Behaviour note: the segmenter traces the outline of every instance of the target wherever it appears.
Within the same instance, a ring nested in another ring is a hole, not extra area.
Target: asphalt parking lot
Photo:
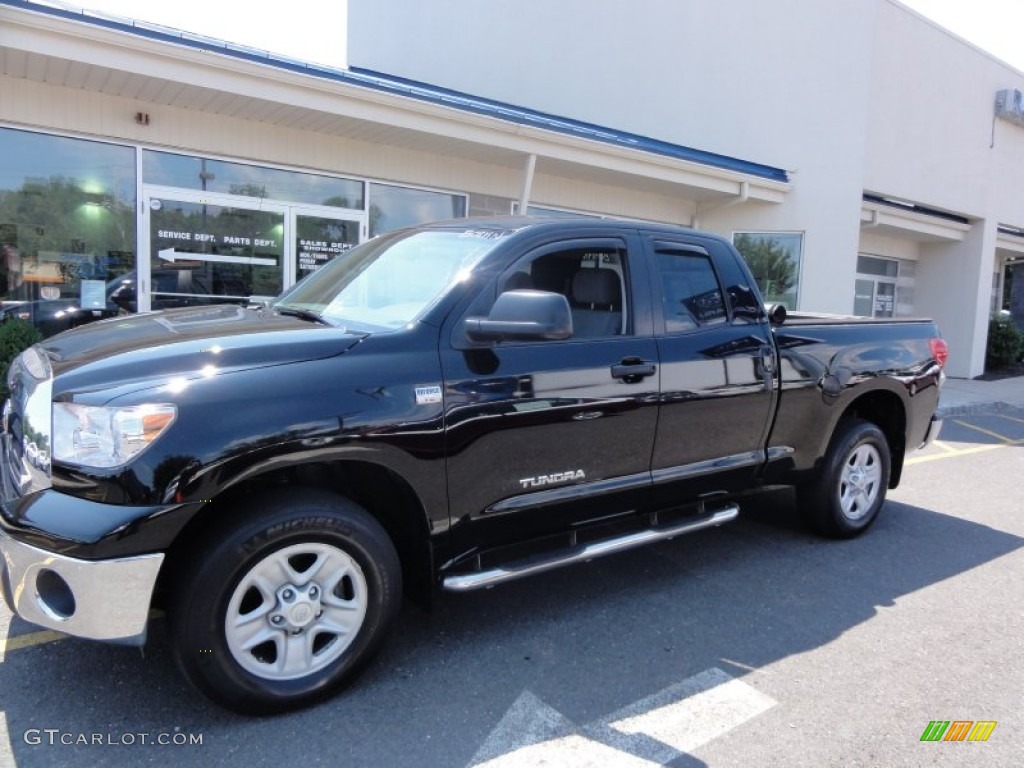
[[[431,614],[407,605],[392,640],[374,665],[345,693],[311,710],[273,718],[247,719],[219,710],[191,691],[174,670],[159,619],[146,650],[99,645],[37,630],[0,609],[0,767],[158,764],[407,766],[652,765],[693,766],[1020,766],[1024,752],[1024,620],[1020,598],[1024,572],[1024,452],[1024,409],[948,417],[940,441],[910,457],[903,479],[871,533],[854,541],[828,543],[802,530],[789,492],[764,494],[744,502],[741,519],[728,526],[478,593],[440,596]],[[922,741],[922,736],[944,722],[979,725],[987,739]]]

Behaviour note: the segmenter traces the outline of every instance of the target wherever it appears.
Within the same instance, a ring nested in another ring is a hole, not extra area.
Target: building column
[[[934,318],[950,347],[950,356],[946,371],[953,377],[970,378],[983,374],[984,369],[996,249],[997,225],[996,220],[978,220],[960,242],[923,244],[916,272],[915,314]]]
[[[519,203],[519,214],[524,215],[528,214],[528,208],[532,191],[532,186],[537,158],[535,154],[529,154],[526,163],[524,170],[523,179]]]

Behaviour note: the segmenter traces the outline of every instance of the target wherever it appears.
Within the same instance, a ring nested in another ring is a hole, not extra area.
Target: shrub
[[[15,319],[0,322],[0,402],[8,397],[7,380],[8,369],[16,356],[29,347],[42,340],[43,336],[36,327],[27,321]]]
[[[1008,366],[1017,362],[1024,354],[1024,337],[1009,318],[994,318],[990,321],[986,354],[986,363],[989,367],[996,368]]]

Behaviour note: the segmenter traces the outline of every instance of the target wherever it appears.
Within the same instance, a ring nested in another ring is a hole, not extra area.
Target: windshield
[[[465,278],[469,272],[499,241],[503,232],[468,228],[460,231],[446,230],[402,232],[381,236],[339,256],[283,294],[273,305],[277,309],[313,311],[333,325],[379,331],[399,329],[416,320],[447,287]]]

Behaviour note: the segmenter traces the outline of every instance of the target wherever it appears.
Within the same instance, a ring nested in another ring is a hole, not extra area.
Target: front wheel
[[[259,510],[234,525],[222,525],[209,533],[205,547],[196,552],[178,580],[170,618],[175,659],[187,678],[203,693],[225,707],[242,713],[259,714],[298,708],[323,698],[346,682],[378,648],[400,605],[401,571],[396,552],[386,532],[372,516],[353,502],[329,494],[306,492],[261,502]]]
[[[857,419],[841,422],[834,434],[818,475],[812,482],[797,488],[797,499],[801,514],[811,527],[820,534],[834,538],[850,538],[860,535],[870,527],[877,517],[884,502],[889,482],[891,462],[888,442],[883,432],[873,423]]]

